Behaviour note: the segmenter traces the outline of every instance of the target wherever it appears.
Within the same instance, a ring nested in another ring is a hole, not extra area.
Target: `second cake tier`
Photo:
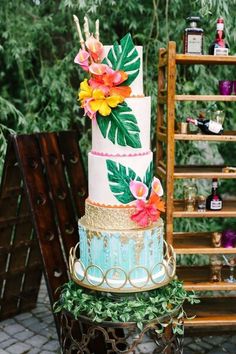
[[[129,187],[130,180],[145,180],[145,177],[151,169],[153,154],[150,150],[147,152],[142,154],[121,156],[101,155],[90,152],[88,155],[88,170],[89,200],[93,203],[97,203],[101,205],[128,205],[133,199]]]

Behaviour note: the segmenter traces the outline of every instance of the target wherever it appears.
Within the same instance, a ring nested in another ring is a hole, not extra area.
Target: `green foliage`
[[[153,178],[153,162],[151,162],[145,174],[143,182],[148,188],[149,192],[150,195],[151,192],[151,186]],[[148,196],[149,198],[149,195]]]
[[[140,148],[141,144],[139,134],[140,131],[137,122],[136,117],[132,114],[132,110],[128,107],[125,101],[122,105],[118,105],[117,107],[112,109],[110,115],[105,117],[98,114],[97,121],[99,127],[103,137],[107,137],[112,143],[117,144],[123,146],[130,146],[134,148]]]
[[[140,182],[140,177],[138,177],[134,171],[130,168],[127,168],[121,164],[115,162],[111,160],[106,160],[108,175],[109,184],[110,188],[116,199],[122,203],[126,204],[129,203],[135,199],[131,192],[129,187],[131,179],[132,180],[139,180]]]
[[[87,316],[92,320],[99,323],[104,321],[121,322],[136,322],[141,331],[144,326],[148,322],[158,318],[160,325],[160,333],[168,323],[174,323],[173,328],[174,332],[182,333],[181,328],[176,321],[176,317],[181,318],[186,315],[182,307],[185,300],[193,304],[199,302],[194,293],[185,291],[181,282],[175,279],[171,283],[164,287],[152,291],[134,294],[125,296],[113,295],[111,293],[89,292],[75,284],[72,280],[62,287],[59,300],[54,305],[54,311],[59,312],[63,310],[69,311],[76,319],[81,315]],[[168,319],[164,319],[165,315]]]

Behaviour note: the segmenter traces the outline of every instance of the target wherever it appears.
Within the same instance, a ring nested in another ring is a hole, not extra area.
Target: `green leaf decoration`
[[[153,177],[153,161],[151,161],[149,166],[144,177],[143,183],[148,187],[149,191],[151,190],[151,185]]]
[[[107,58],[103,62],[110,66],[115,70],[124,70],[128,75],[128,79],[122,84],[127,86],[131,84],[139,74],[140,64],[140,59],[137,51],[131,37],[130,32],[121,39],[120,44],[116,41],[113,45],[109,52]]]
[[[110,188],[116,199],[120,202],[124,204],[126,204],[134,200],[136,200],[135,199],[130,190],[130,189],[129,185],[131,180],[134,180],[141,181],[141,180],[132,169],[124,166],[111,160],[106,160],[108,175],[109,184]]]
[[[124,104],[118,106],[112,110],[110,115],[105,117],[98,114],[97,117],[97,122],[101,132],[104,138],[108,138],[113,144],[117,144],[123,146],[129,146],[135,148],[140,148],[141,146],[140,138],[139,134],[140,130],[137,123],[136,117],[132,114],[132,110],[128,107],[126,103],[122,103]]]
[[[93,321],[99,321],[126,322],[128,321],[135,322],[140,330],[153,319],[158,319],[158,325],[155,330],[160,334],[165,331],[166,325],[174,322],[173,331],[176,333],[183,333],[182,321],[178,322],[175,318],[189,318],[183,309],[183,305],[188,301],[192,304],[199,302],[194,292],[188,292],[183,288],[183,284],[179,280],[174,280],[167,285],[158,289],[153,290],[146,292],[140,292],[134,295],[123,296],[118,302],[117,297],[110,294],[110,296],[102,292],[92,292],[86,293],[86,289],[81,289],[79,285],[72,281],[65,284],[61,289],[59,300],[54,304],[53,309],[55,313],[63,311],[68,311],[77,319],[79,315],[88,317]],[[168,308],[162,306],[162,302],[169,303]],[[155,306],[151,305],[155,302]],[[101,306],[96,306],[97,303]]]

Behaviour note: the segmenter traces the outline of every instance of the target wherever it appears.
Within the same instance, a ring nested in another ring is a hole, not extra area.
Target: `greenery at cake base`
[[[166,286],[151,291],[136,293],[132,295],[104,293],[89,291],[70,281],[62,286],[59,300],[54,305],[54,311],[58,313],[63,310],[68,311],[76,320],[80,316],[86,316],[93,321],[99,323],[104,321],[121,322],[135,322],[140,330],[149,322],[159,319],[160,329],[160,334],[168,324],[172,323],[174,333],[182,334],[183,330],[178,320],[187,316],[183,309],[184,302],[187,301],[193,304],[199,302],[194,292],[187,292],[183,287],[182,281],[174,280]],[[163,323],[161,322],[161,318],[164,318]]]

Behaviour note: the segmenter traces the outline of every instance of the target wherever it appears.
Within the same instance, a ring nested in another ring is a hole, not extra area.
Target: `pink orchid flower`
[[[145,200],[147,198],[148,192],[148,188],[143,182],[132,180],[130,183],[130,190],[134,197],[139,200]]]
[[[80,49],[80,50],[76,56],[74,60],[75,63],[80,65],[85,71],[88,71],[89,69],[89,59],[90,55],[86,50]]]
[[[141,200],[137,200],[136,203],[136,214],[135,212],[132,216],[131,214],[131,220],[132,220],[142,227],[146,227],[150,224],[158,219],[160,215],[160,213],[156,208],[154,204],[145,203],[145,201]]]
[[[152,183],[152,189],[159,197],[163,196],[164,192],[160,181],[158,178],[154,177]]]
[[[105,55],[104,53],[104,49],[103,44],[92,35],[86,40],[85,44],[94,62],[101,62],[103,59]]]

